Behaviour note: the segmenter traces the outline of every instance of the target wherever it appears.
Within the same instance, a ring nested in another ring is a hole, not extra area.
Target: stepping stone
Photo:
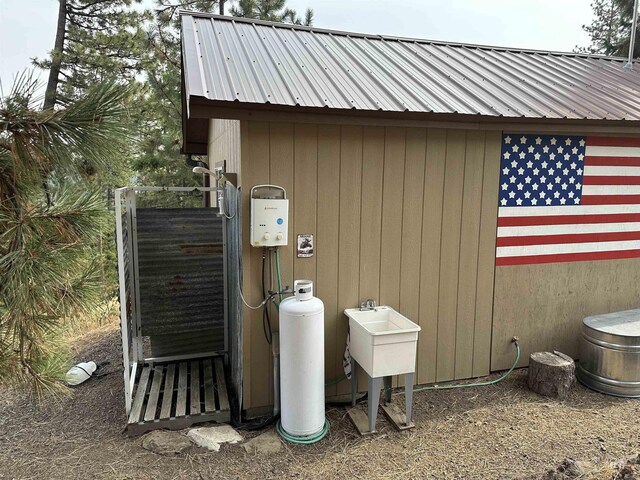
[[[194,444],[212,451],[219,451],[222,443],[227,443],[234,444],[242,441],[243,437],[229,425],[220,425],[216,426],[195,428],[188,431],[187,435]]]

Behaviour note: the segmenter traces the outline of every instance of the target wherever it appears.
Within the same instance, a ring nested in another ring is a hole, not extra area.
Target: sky
[[[590,23],[592,16],[589,0],[346,0],[289,0],[288,5],[302,13],[308,6],[314,9],[314,27],[366,33],[467,43],[560,51],[570,51],[578,45],[587,46],[590,40],[581,27]],[[54,0],[0,0],[0,82],[6,95],[16,74],[30,67],[32,57],[44,57],[53,48],[58,1]],[[144,0],[150,6],[153,0]]]

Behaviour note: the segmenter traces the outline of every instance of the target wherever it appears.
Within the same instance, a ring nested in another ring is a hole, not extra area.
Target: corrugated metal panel
[[[178,343],[178,335],[216,328],[224,338],[224,293],[222,224],[214,209],[195,208],[191,209],[143,209],[137,209],[138,266],[139,270],[141,328],[143,336],[152,336],[161,335],[174,335]],[[212,350],[213,344],[203,350]]]
[[[177,334],[159,335],[152,335],[150,344],[152,357],[156,357],[178,355],[216,351],[224,351],[224,330],[219,328],[217,329],[210,329],[187,332]]]
[[[454,113],[490,116],[562,119],[640,120],[640,73],[623,70],[625,59],[562,53],[521,50],[347,33],[244,19],[189,13],[184,13],[182,19],[183,66],[187,99],[197,97],[218,101],[372,111]]]

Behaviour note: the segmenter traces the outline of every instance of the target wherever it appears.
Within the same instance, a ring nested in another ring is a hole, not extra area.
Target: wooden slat
[[[135,423],[139,421],[147,390],[150,373],[151,370],[149,366],[145,366],[142,371],[138,384],[135,397],[130,413],[128,423]]]
[[[164,387],[162,403],[160,417],[162,419],[168,419],[171,415],[171,408],[173,399],[175,371],[175,364],[172,363],[167,366],[164,383]]]
[[[491,335],[493,315],[495,256],[497,214],[499,189],[501,138],[500,132],[487,132],[485,143],[483,182],[479,240],[478,275],[476,302],[476,318],[474,328],[473,363],[473,377],[487,375],[490,371]]]
[[[339,266],[338,289],[338,305],[340,310],[359,306],[359,271],[360,223],[361,205],[362,135],[362,127],[343,125],[341,131],[340,154],[341,158],[340,169],[340,178],[345,180],[340,181],[339,212]],[[342,316],[340,321],[336,321],[336,340],[339,345],[344,345],[348,329],[348,323]],[[337,386],[337,394],[345,394],[350,392],[350,387],[347,382],[343,382]],[[336,358],[338,366],[342,363],[343,349],[336,349]]]
[[[317,172],[318,168],[317,125],[297,124],[295,128],[294,173],[295,184],[293,202],[296,207],[291,211],[294,224],[294,238],[290,239],[292,244],[296,246],[297,234],[309,233],[315,236],[316,232],[317,198]],[[297,251],[294,260],[294,279],[309,279],[316,282],[316,254],[308,258],[297,258]]]
[[[164,367],[153,367],[153,374],[152,383],[150,391],[144,416],[144,421],[153,421],[156,417],[156,411],[161,387],[163,378]]]
[[[244,350],[249,354],[247,363],[251,363],[251,405],[255,407],[272,405],[270,396],[273,386],[272,373],[272,358],[270,346],[266,341],[262,329],[262,309],[252,310],[244,308],[244,317],[250,319],[248,326],[250,331],[245,331],[245,335],[249,335],[251,344],[250,350]],[[264,122],[249,122],[249,139],[248,152],[249,164],[242,167],[242,185],[248,187],[243,189],[246,195],[243,201],[246,205],[250,205],[250,190],[253,185],[269,183],[270,141],[269,136],[269,124]],[[244,295],[248,302],[255,305],[259,303],[263,297],[261,283],[262,269],[262,248],[250,248],[248,254],[251,258],[248,272],[245,268],[244,281]],[[250,232],[250,212],[249,210],[243,220],[243,232]],[[248,235],[243,235],[243,243],[249,244]]]
[[[455,361],[454,376],[458,379],[472,377],[473,368],[474,328],[476,313],[476,295],[480,222],[482,199],[482,185],[484,150],[484,132],[468,132],[467,137],[464,178],[459,261],[457,312],[455,343]]]
[[[436,358],[440,263],[442,220],[442,214],[447,130],[432,129],[427,131],[427,143],[425,181],[423,203],[422,253],[420,266],[421,274],[420,283],[421,289],[419,322],[422,329],[419,335],[418,348],[418,364],[417,375],[419,384],[434,383],[436,379]]]
[[[200,399],[200,381],[199,360],[195,360],[190,362],[191,369],[190,370],[191,375],[190,390],[190,414],[193,415],[199,414],[201,412]]]
[[[242,231],[250,232],[250,188],[259,182],[252,181],[252,173],[253,155],[259,153],[252,148],[250,121],[241,121],[241,154],[240,185],[246,185],[250,187],[242,189]],[[252,344],[252,317],[249,310],[240,305],[243,310],[243,337],[242,341],[243,359],[243,368],[242,389],[243,403],[247,406],[253,406],[252,388],[253,380],[253,360],[251,348]],[[242,265],[243,273],[242,278],[244,295],[250,294],[251,284],[252,260],[251,256],[254,249],[244,235],[240,246],[242,251]]]
[[[214,362],[215,365],[216,381],[219,399],[220,411],[229,410],[229,406],[228,395],[222,359],[221,357],[215,357]]]
[[[362,190],[361,196],[360,241],[359,301],[371,298],[380,303],[381,226],[382,222],[381,213],[382,209],[385,142],[385,129],[381,127],[364,127],[363,131]],[[358,384],[361,389],[366,389],[367,377],[363,369],[358,369]],[[341,313],[340,320],[347,322],[345,316]],[[343,350],[345,345],[339,345]]]
[[[340,172],[340,127],[333,125],[319,125],[318,130],[318,187],[317,196],[318,202],[316,247],[317,267],[317,282],[314,286],[317,295],[324,302],[325,310],[324,335],[325,341],[325,380],[333,380],[342,374],[342,361],[338,362],[337,352],[344,352],[344,339],[336,339],[336,324],[347,321],[342,312],[338,307],[337,291],[338,285],[338,243],[339,215],[335,215],[339,208],[340,185],[336,180],[336,172]],[[325,388],[327,396],[336,395],[337,387],[333,385]]]
[[[411,128],[407,130],[407,142],[403,193],[401,253],[400,304],[400,312],[413,321],[419,324],[420,288],[420,282],[421,278],[420,265],[422,241],[423,201],[426,147],[426,130]],[[420,357],[416,362],[416,367],[420,366]],[[418,376],[414,375],[413,379],[417,380]]]
[[[399,310],[400,296],[402,224],[403,194],[406,142],[406,129],[397,127],[389,127],[385,129],[384,170],[381,235],[381,253],[380,294],[379,303]],[[397,375],[393,380],[393,385],[397,387]]]
[[[465,142],[466,132],[462,131],[450,130],[447,137],[446,167],[444,191],[443,220],[441,243],[439,290],[438,326],[437,335],[437,356],[436,381],[442,381],[454,379],[456,322],[457,306],[462,200],[464,172]]]
[[[175,416],[178,417],[185,416],[186,413],[187,397],[188,376],[187,371],[187,362],[181,362],[179,365],[179,371],[178,386],[176,408]]]
[[[212,363],[211,359],[203,359],[204,383],[205,407],[205,413],[213,412],[216,410],[215,405],[215,396],[214,387],[213,370]]]

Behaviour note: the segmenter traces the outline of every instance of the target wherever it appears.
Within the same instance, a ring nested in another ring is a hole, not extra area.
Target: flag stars
[[[575,189],[577,190],[581,190],[582,184],[579,182],[575,184]]]
[[[532,194],[528,191],[525,191],[524,194],[525,199],[529,199],[531,195]]]
[[[531,153],[535,152],[534,151],[534,147],[533,146],[529,146],[528,148],[528,152]]]
[[[540,145],[542,142],[542,138],[538,136],[535,140],[536,145]]]
[[[584,160],[584,156],[582,153],[578,155],[578,159],[579,161],[583,161]]]
[[[576,198],[574,198],[574,204],[578,205],[579,203],[580,205],[580,198],[578,197]]]
[[[529,161],[526,164],[527,168],[532,168],[533,166],[533,162]]]
[[[501,202],[501,206],[505,206],[507,205],[507,201],[504,197],[502,200],[501,198],[500,204]]]
[[[539,196],[542,200],[543,199],[546,197],[546,193],[543,191],[542,190],[539,194]]]
[[[552,146],[556,145],[557,141],[558,140],[554,137],[550,139],[550,143]]]
[[[543,148],[543,153],[545,153],[545,154],[549,152],[549,148],[546,144]]]
[[[511,163],[511,167],[516,168],[518,164],[519,163],[515,160],[514,159]]]
[[[511,154],[509,152],[505,152],[503,155],[503,157],[506,161],[507,160],[509,159]]]
[[[506,136],[504,139],[505,144],[510,144],[512,139],[510,136]]]
[[[523,135],[520,139],[521,144],[525,144],[527,141],[527,137]]]
[[[518,174],[521,175],[525,174],[524,173],[524,168],[520,167],[518,170]]]
[[[551,190],[550,191],[554,189],[554,185],[552,183],[548,183],[547,186],[547,190]]]
[[[572,151],[572,155],[573,153],[574,155],[578,153],[578,149],[577,147],[573,147],[571,151]]]
[[[566,200],[564,197],[560,199],[560,203],[561,205],[565,205],[566,204]]]
[[[514,152],[518,152],[519,150],[519,149],[518,145],[513,145],[512,150]]]
[[[535,191],[537,191],[539,186],[537,183],[535,183],[532,185],[532,189]]]
[[[575,178],[574,177],[570,177],[569,179],[569,183],[572,184],[576,183],[575,182]]]
[[[521,160],[525,159],[526,157],[526,153],[524,152],[520,152],[519,156]]]
[[[556,153],[551,153],[549,156],[550,160],[553,160],[551,161],[555,160],[556,155],[554,154]]]
[[[562,162],[558,161],[557,163],[556,161],[556,166],[559,170],[562,166]]]
[[[567,190],[568,185],[565,183],[564,182],[561,186],[561,187],[563,190]]]
[[[552,168],[551,167],[548,171],[548,173],[551,177],[555,172],[556,171]]]
[[[578,165],[574,162],[573,161],[570,165],[571,169],[575,170],[577,166]]]
[[[582,138],[579,142],[579,144],[582,148],[583,147],[586,145],[586,141],[583,139]]]
[[[571,160],[570,159],[570,154],[566,153],[564,156],[564,159],[567,161]]]
[[[578,175],[582,175],[583,171],[583,170],[584,169],[580,168],[576,170],[576,172]]]
[[[543,161],[541,164],[542,168],[545,169],[547,168],[548,164],[546,161]]]
[[[503,183],[501,186],[502,190],[505,191],[508,189],[508,185],[507,183]]]
[[[502,171],[503,175],[505,175],[509,174],[510,169],[507,167],[503,168]]]
[[[531,203],[533,206],[537,205],[537,200],[538,199],[534,198],[532,200],[531,198]]]
[[[551,205],[552,201],[552,199],[551,198],[547,198],[545,201],[546,205]]]
[[[526,184],[530,184],[531,182],[531,177],[528,176],[524,179]]]
[[[557,191],[555,191],[553,195],[556,199],[560,197],[560,193]]]
[[[522,190],[524,186],[522,183],[520,183],[517,185],[517,189],[519,190]]]
[[[546,183],[546,178],[544,175],[540,177],[541,184],[542,183]]]
[[[561,182],[561,178],[560,176],[556,176],[555,181],[556,184],[559,184]]]
[[[536,161],[540,160],[541,156],[539,152],[538,154],[537,151],[534,156],[534,157]]]
[[[515,193],[514,191],[510,191],[508,194],[509,198],[513,199],[514,197],[515,199]]]
[[[538,168],[534,168],[533,171],[533,173],[536,177],[539,174],[540,170]]]
[[[571,139],[572,138],[567,138],[565,141],[565,145],[570,146],[572,142]]]
[[[569,199],[570,198],[574,198],[575,195],[574,192],[570,191],[568,194]]]
[[[512,175],[509,179],[510,181],[510,183],[515,183],[516,181],[516,177]]]
[[[557,149],[557,152],[560,154],[562,154],[564,151],[563,147],[561,146],[560,145]]]
[[[516,203],[518,206],[522,205],[523,201],[521,198],[517,198],[519,199],[516,199]]]

